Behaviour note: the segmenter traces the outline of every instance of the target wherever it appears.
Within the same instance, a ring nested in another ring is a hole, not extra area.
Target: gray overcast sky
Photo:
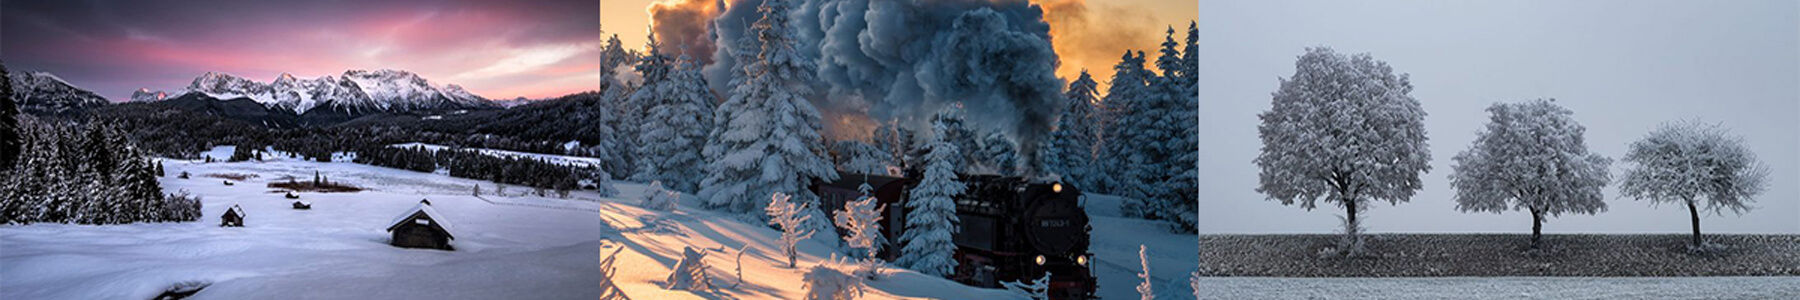
[[[1771,171],[1770,188],[1752,204],[1758,208],[1744,215],[1702,216],[1703,233],[1800,233],[1800,75],[1800,1],[1648,1],[1644,0],[1468,1],[1203,1],[1200,8],[1201,173],[1200,226],[1202,233],[1328,233],[1337,230],[1342,208],[1324,204],[1312,211],[1267,200],[1254,190],[1259,169],[1251,163],[1260,149],[1257,114],[1268,109],[1279,78],[1292,76],[1294,59],[1310,46],[1330,46],[1342,53],[1369,53],[1411,77],[1415,96],[1428,112],[1426,123],[1433,160],[1431,173],[1422,175],[1426,187],[1408,203],[1374,205],[1365,224],[1374,232],[1530,232],[1530,216],[1525,213],[1463,213],[1455,210],[1448,179],[1453,155],[1467,148],[1488,118],[1484,108],[1493,103],[1548,97],[1571,109],[1586,127],[1590,150],[1618,160],[1629,145],[1662,122],[1689,118],[1719,123],[1743,137]],[[1685,233],[1689,228],[1686,208],[1620,197],[1615,186],[1626,165],[1614,162],[1614,185],[1605,190],[1610,210],[1597,215],[1566,215],[1546,221],[1545,233]]]

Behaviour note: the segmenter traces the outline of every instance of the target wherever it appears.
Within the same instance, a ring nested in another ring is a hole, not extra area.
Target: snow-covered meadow
[[[147,299],[180,282],[210,282],[194,299],[343,298],[488,299],[499,298],[569,299],[598,297],[593,285],[599,280],[594,252],[600,246],[598,198],[579,193],[570,199],[527,197],[472,197],[469,192],[477,181],[348,163],[319,163],[275,158],[265,162],[210,163],[166,159],[167,176],[161,179],[166,193],[184,189],[204,198],[203,216],[198,222],[146,223],[107,226],[48,224],[0,226],[0,299]],[[456,251],[405,249],[388,246],[387,222],[416,204],[426,198],[462,231],[453,232]],[[289,199],[264,185],[289,175],[309,180],[316,170],[333,182],[355,185],[369,190],[353,193],[301,193],[301,200],[313,203],[311,210],[293,210]],[[245,228],[217,227],[220,215],[235,203],[245,210]],[[211,175],[246,174],[255,176],[229,186]],[[231,147],[219,147],[208,155],[228,157]],[[193,174],[191,179],[176,178],[183,171]]]

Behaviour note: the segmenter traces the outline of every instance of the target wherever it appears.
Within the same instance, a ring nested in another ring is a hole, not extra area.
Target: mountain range
[[[340,123],[364,116],[379,114],[435,114],[455,111],[501,109],[503,104],[476,95],[455,84],[439,86],[416,74],[403,70],[356,70],[310,79],[301,79],[287,73],[280,74],[271,82],[260,82],[220,72],[208,72],[192,80],[188,86],[174,93],[144,88],[133,93],[129,102],[173,102],[165,106],[195,110],[273,127],[322,126]],[[47,72],[14,73],[10,76],[18,90],[22,111],[39,115],[76,115],[111,102],[97,94],[74,86]]]
[[[247,98],[272,108],[289,110],[303,116],[318,107],[353,114],[501,108],[485,98],[473,94],[455,84],[440,87],[414,73],[395,70],[349,70],[338,76],[327,76],[311,79],[299,79],[290,74],[283,73],[270,83],[259,82],[219,72],[208,72],[195,79],[179,94],[202,93],[217,99]]]

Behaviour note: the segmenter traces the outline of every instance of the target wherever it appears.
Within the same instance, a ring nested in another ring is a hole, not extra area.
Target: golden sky
[[[1045,7],[1047,20],[1052,26],[1053,42],[1062,62],[1057,71],[1059,78],[1072,79],[1084,68],[1103,85],[1110,79],[1112,66],[1117,63],[1121,54],[1127,49],[1145,51],[1152,62],[1168,26],[1176,27],[1176,42],[1184,42],[1188,24],[1198,17],[1197,1],[1177,0],[1031,0]],[[603,0],[600,6],[601,28],[606,37],[617,34],[624,45],[633,49],[641,49],[645,43],[650,20],[648,8],[652,3],[677,0]]]

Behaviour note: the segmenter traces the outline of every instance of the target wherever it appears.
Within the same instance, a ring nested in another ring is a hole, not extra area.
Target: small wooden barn
[[[423,248],[447,250],[453,250],[449,243],[455,237],[450,233],[454,230],[452,225],[431,207],[428,203],[422,201],[413,208],[395,218],[389,225],[386,230],[392,233],[390,244],[397,247],[410,248]]]
[[[239,205],[233,204],[221,217],[220,227],[243,227],[243,221],[245,214]]]

